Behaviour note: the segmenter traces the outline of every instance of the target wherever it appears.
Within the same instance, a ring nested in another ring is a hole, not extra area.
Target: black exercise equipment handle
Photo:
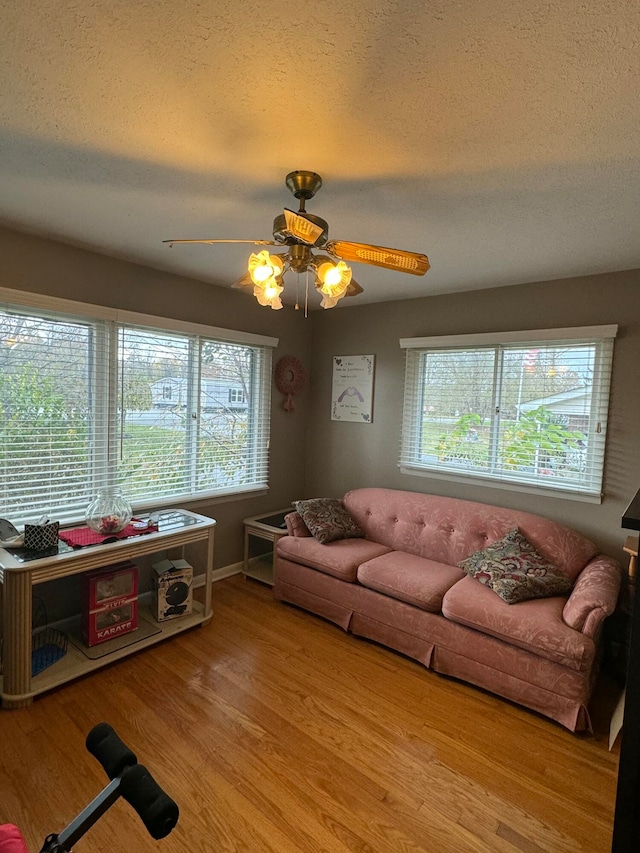
[[[60,833],[47,836],[40,853],[69,853],[75,844],[120,796],[124,797],[136,811],[154,839],[159,840],[169,834],[176,824],[179,816],[178,806],[159,786],[145,767],[138,765],[136,756],[120,739],[112,727],[106,723],[99,723],[88,733],[86,740],[86,748],[101,764],[111,781],[77,817]]]
[[[104,722],[96,725],[88,734],[86,740],[86,748],[101,764],[110,780],[121,775],[126,768],[137,764],[137,757],[120,739],[113,728],[108,724]]]
[[[163,838],[170,833],[177,823],[179,812],[177,804],[163,791],[144,766],[137,764],[126,769],[122,774],[120,787],[122,796],[136,810],[152,837],[157,840]]]

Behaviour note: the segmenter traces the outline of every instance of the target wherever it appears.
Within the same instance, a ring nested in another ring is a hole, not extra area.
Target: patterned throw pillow
[[[514,528],[497,541],[467,558],[458,564],[467,574],[490,588],[509,604],[536,598],[541,598],[569,594],[573,582],[535,548],[518,529]]]
[[[294,501],[293,504],[313,537],[323,545],[341,539],[364,537],[364,533],[355,523],[340,500],[331,498],[318,498],[302,501]]]

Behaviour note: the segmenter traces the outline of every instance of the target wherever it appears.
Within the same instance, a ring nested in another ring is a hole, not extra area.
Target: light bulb
[[[271,277],[267,282],[259,285],[255,284],[253,294],[260,305],[270,307],[275,310],[280,310],[283,306],[280,297],[280,295],[284,288],[278,283],[277,279]]]
[[[273,273],[272,266],[265,264],[258,266],[253,270],[253,278],[256,283],[261,283],[265,282],[272,277]]]
[[[317,277],[316,286],[323,296],[321,304],[322,308],[329,308],[334,307],[337,303],[346,293],[352,277],[352,271],[342,260],[335,264],[329,261],[319,264],[316,271]]]
[[[341,282],[342,276],[341,272],[335,266],[331,266],[330,268],[326,270],[323,276],[323,283],[330,287],[337,285]]]
[[[248,270],[255,285],[261,286],[271,278],[275,278],[282,275],[284,267],[283,263],[280,257],[276,255],[270,255],[266,249],[256,254],[254,252],[250,255],[248,263]]]

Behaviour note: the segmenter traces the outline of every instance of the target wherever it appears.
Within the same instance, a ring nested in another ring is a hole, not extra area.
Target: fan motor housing
[[[273,237],[276,242],[291,245],[302,243],[287,231],[285,215],[281,214],[274,219],[273,226]],[[303,215],[307,219],[319,227],[322,228],[323,232],[314,245],[318,247],[324,246],[328,239],[328,223],[323,219],[305,211]]]

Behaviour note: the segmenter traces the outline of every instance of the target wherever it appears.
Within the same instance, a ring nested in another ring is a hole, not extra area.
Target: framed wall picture
[[[372,410],[375,355],[358,355],[354,356],[333,356],[333,374],[331,408],[331,420],[346,421],[364,423],[372,423],[373,414]]]

